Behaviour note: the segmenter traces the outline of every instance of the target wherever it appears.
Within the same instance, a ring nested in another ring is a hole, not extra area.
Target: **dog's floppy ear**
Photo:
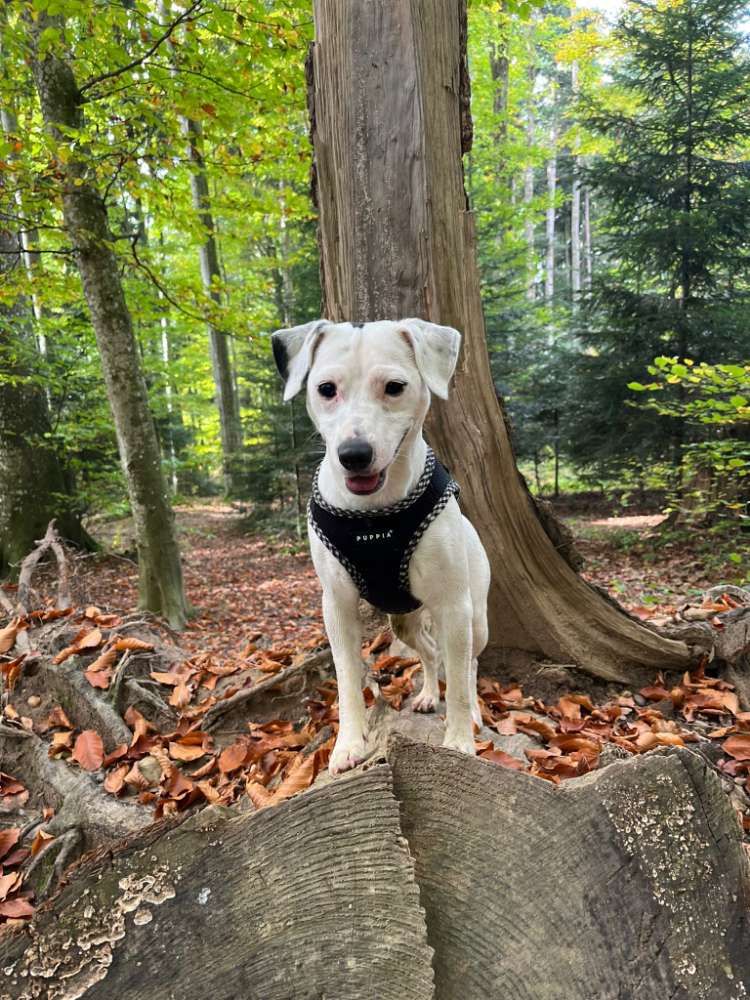
[[[286,402],[294,397],[301,389],[312,364],[314,352],[326,322],[325,320],[318,320],[290,328],[280,329],[272,334],[272,346],[275,363],[285,383],[283,398]]]
[[[429,389],[436,395],[443,399],[447,399],[450,380],[456,367],[461,340],[461,335],[456,329],[438,325],[419,319],[414,318],[401,321],[398,325],[403,328],[403,334],[410,344],[414,352],[417,367]]]

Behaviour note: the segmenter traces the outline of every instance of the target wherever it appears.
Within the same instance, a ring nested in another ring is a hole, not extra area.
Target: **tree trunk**
[[[591,223],[591,207],[590,192],[589,188],[585,188],[583,194],[583,229],[585,270],[584,275],[584,286],[588,292],[592,287],[593,270],[593,257]]]
[[[49,521],[55,518],[60,535],[80,545],[93,545],[81,525],[79,516],[72,508],[71,485],[55,450],[46,396],[36,381],[29,381],[30,367],[24,359],[25,352],[33,353],[30,334],[24,336],[29,312],[20,296],[14,305],[3,305],[0,309],[0,578],[8,573],[14,575],[21,561],[44,535]],[[15,234],[0,227],[0,282],[22,266],[22,246]]]
[[[233,380],[227,335],[213,322],[209,322],[208,329],[216,404],[219,412],[224,484],[227,495],[234,495],[238,492],[237,469],[242,447],[242,431]],[[190,180],[193,205],[203,231],[203,241],[199,250],[202,281],[205,294],[218,306],[221,302],[219,287],[221,279],[215,227],[202,148],[202,129],[198,122],[185,118],[183,127],[188,138],[189,157],[193,167]]]
[[[572,157],[571,226],[571,292],[573,307],[576,308],[580,297],[581,285],[581,239],[580,235],[581,201],[581,187],[579,173],[579,160],[576,141],[571,151]],[[571,67],[571,83],[574,100],[579,95],[579,84],[578,63],[574,61]]]
[[[464,0],[315,0],[316,41],[312,49],[310,90],[315,161],[312,183],[319,207],[324,315],[335,321],[419,316],[460,329],[465,341],[450,401],[434,402],[428,428],[430,440],[461,483],[463,507],[481,535],[493,568],[489,613],[492,644],[507,658],[521,650],[525,659],[542,656],[561,662],[574,662],[602,677],[632,681],[634,667],[681,669],[690,661],[685,644],[664,640],[602,598],[564,562],[543,528],[524,483],[517,472],[506,426],[491,378],[475,254],[474,222],[465,202],[461,156],[471,138],[466,60],[466,10]]]
[[[35,54],[32,67],[44,120],[53,139],[68,149],[67,163],[59,165],[63,172],[62,199],[65,228],[73,246],[97,342],[133,514],[139,564],[139,605],[166,617],[173,627],[180,628],[184,624],[187,610],[173,516],[162,471],[160,453],[134,333],[111,240],[106,206],[87,169],[86,150],[67,139],[65,130],[76,132],[83,127],[81,97],[70,65],[51,52],[42,59]],[[40,15],[33,25],[34,45],[44,27],[60,24],[59,20]]]
[[[535,237],[535,230],[532,205],[534,196],[534,163],[530,160],[524,171],[524,195],[523,200],[526,217],[525,224],[525,235],[527,247],[527,298],[533,302],[535,298],[536,270]],[[527,79],[528,94],[527,101],[527,123],[526,132],[527,156],[532,156],[535,139],[535,116],[533,91],[536,77],[536,68],[533,62],[528,66]]]
[[[557,126],[554,122],[551,131],[551,142],[552,150],[547,165],[547,186],[548,202],[546,216],[546,256],[545,279],[545,303],[551,307],[554,295],[555,242],[556,200],[557,166]]]

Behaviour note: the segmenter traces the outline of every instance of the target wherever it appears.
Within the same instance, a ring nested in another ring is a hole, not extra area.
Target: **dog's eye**
[[[388,381],[385,385],[385,393],[390,396],[399,396],[404,390],[406,386],[406,383],[395,381]]]
[[[321,396],[327,399],[332,399],[335,397],[337,392],[335,384],[331,382],[323,382],[318,387],[318,391]]]

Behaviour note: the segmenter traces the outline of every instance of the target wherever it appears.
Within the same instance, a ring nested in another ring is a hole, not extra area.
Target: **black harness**
[[[310,524],[320,540],[347,570],[363,598],[383,612],[391,614],[405,614],[419,608],[422,604],[411,593],[409,587],[409,563],[417,544],[429,525],[445,507],[451,497],[458,494],[459,487],[429,448],[425,468],[414,490],[402,500],[388,507],[363,512],[333,507],[321,497],[318,486],[318,471],[315,475],[308,513]]]

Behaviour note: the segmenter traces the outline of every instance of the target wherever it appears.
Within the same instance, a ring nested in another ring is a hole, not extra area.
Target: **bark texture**
[[[56,518],[60,534],[76,543],[83,544],[88,540],[69,495],[71,485],[55,450],[46,397],[38,383],[29,380],[30,368],[26,355],[34,351],[30,336],[26,335],[23,303],[0,309],[0,578],[8,573],[15,574],[22,559],[34,548],[36,541],[44,536],[49,520]],[[0,280],[21,265],[21,247],[14,233],[0,228]]]
[[[749,877],[737,823],[719,781],[702,758],[684,749],[621,762],[557,787],[527,775],[423,745],[397,740],[391,750],[395,792],[401,803],[402,827],[413,855],[434,958],[437,1000],[527,1000],[740,1000],[750,976]]]
[[[402,837],[388,767],[379,767],[258,814],[224,817],[229,811],[213,807],[165,833],[157,827],[133,838],[122,847],[82,863],[71,882],[36,920],[34,931],[0,943],[0,959],[6,974],[0,990],[2,1000],[29,998],[117,1000],[202,1000],[209,995],[213,1000],[320,1000],[325,997],[350,1000],[428,1000],[434,995],[431,959],[412,861]]]
[[[482,537],[494,570],[489,613],[492,644],[506,657],[513,651],[576,664],[602,677],[632,681],[632,667],[678,669],[686,666],[689,651],[683,643],[666,641],[629,618],[582,581],[562,559],[539,520],[516,468],[508,433],[491,378],[475,256],[474,222],[466,204],[461,155],[469,135],[465,57],[466,10],[463,0],[315,0],[316,41],[312,49],[310,90],[315,161],[313,184],[319,206],[324,314],[335,321],[419,316],[460,329],[465,337],[463,351],[449,403],[434,402],[428,428],[430,441],[461,483],[464,508]]]
[[[82,151],[68,144],[69,157],[63,166],[62,198],[65,227],[72,244],[97,341],[134,519],[139,562],[139,596],[141,606],[165,616],[173,627],[183,627],[187,611],[173,517],[161,465],[161,457],[136,342],[114,251],[105,202],[91,179]],[[81,99],[71,66],[52,53],[42,58],[35,56],[32,67],[44,120],[52,136],[59,142],[68,142],[61,128],[75,132],[83,126]],[[52,21],[42,14],[34,24],[33,39]]]
[[[429,1000],[742,1000],[750,974],[747,865],[736,820],[716,777],[701,758],[683,749],[623,761],[559,786],[476,759],[395,736],[389,747],[389,765],[353,773],[258,814],[212,806],[184,821],[137,830],[119,845],[88,856],[68,872],[68,882],[38,913],[30,926],[0,939],[0,1000],[110,1000],[200,1000],[209,995],[217,1000]]]

